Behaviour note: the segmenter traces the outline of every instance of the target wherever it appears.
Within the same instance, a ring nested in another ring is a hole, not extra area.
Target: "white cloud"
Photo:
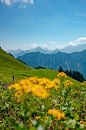
[[[14,3],[20,2],[18,3],[22,4],[34,4],[34,0],[1,0],[1,3],[9,6],[13,4]]]
[[[86,42],[86,37],[81,37],[77,39],[76,38],[76,43]]]
[[[69,43],[71,45],[76,45],[86,43],[86,37],[82,37],[78,38],[74,41]]]
[[[4,3],[6,5],[11,5],[12,1],[13,0],[1,0],[1,3]]]

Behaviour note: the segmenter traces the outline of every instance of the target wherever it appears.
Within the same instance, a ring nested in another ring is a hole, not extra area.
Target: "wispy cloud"
[[[82,37],[78,38],[74,41],[69,43],[69,44],[73,45],[77,45],[82,43],[86,43],[86,37]]]
[[[84,17],[82,18],[86,17],[86,13],[75,13],[74,15],[78,17]]]
[[[10,5],[12,4],[12,0],[1,0],[1,4],[2,3],[9,6]]]
[[[21,4],[34,4],[34,0],[1,0],[1,3],[7,5],[7,6],[11,6],[13,4],[19,2]]]
[[[81,21],[74,20],[68,19],[64,19],[64,22],[71,23],[75,24],[86,25],[86,23]]]

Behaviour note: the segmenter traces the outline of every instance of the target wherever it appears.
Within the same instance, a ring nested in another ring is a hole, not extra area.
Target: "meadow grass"
[[[85,130],[86,128],[86,113],[85,109],[86,105],[86,85],[82,83],[80,83],[74,80],[69,77],[58,77],[59,73],[55,72],[57,74],[52,77],[49,76],[51,80],[48,79],[44,77],[44,78],[30,77],[26,79],[21,80],[16,83],[13,84],[6,89],[0,86],[0,109],[0,115],[1,113],[0,120],[0,129],[21,130],[63,130],[61,129],[68,130],[72,129],[77,130]],[[45,72],[50,72],[51,75],[52,73],[48,70],[34,70],[34,73],[38,74],[38,77],[46,76],[45,75]],[[65,83],[68,82],[67,84]]]

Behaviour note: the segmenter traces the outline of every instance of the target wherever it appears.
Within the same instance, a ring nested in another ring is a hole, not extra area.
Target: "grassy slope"
[[[6,81],[11,82],[13,74],[14,75],[16,75],[20,72],[23,72],[29,70],[29,67],[28,67],[21,62],[17,60],[8,54],[3,50],[0,48],[0,80],[4,82],[8,82]],[[18,76],[15,77],[17,78]],[[21,77],[20,75],[19,77]]]
[[[8,54],[3,50],[0,48],[0,81],[2,81],[2,83],[8,83],[12,82],[12,78],[14,74],[15,78],[16,81],[26,77],[32,76],[45,77],[52,79],[56,77],[57,73],[56,71],[45,69],[46,70],[41,69],[41,70],[32,69],[28,67],[21,62],[17,60]]]
[[[5,52],[5,51],[0,48],[0,67],[11,67],[13,69],[21,69],[19,70],[23,69],[21,70],[27,69],[27,66],[22,63],[14,58],[10,55]]]

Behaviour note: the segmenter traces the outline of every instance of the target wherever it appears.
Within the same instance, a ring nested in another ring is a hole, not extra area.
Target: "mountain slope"
[[[28,67],[23,63],[13,57],[5,52],[4,50],[0,48],[0,82],[5,83],[9,83],[13,81],[13,75],[15,79],[15,81],[20,79],[28,75],[29,74],[25,75],[25,73],[31,69]]]
[[[24,69],[24,70],[28,68],[28,67],[21,62],[17,60],[13,57],[0,48],[0,67],[4,67],[8,68],[19,69],[19,70]]]
[[[31,67],[43,66],[49,68],[58,69],[59,67],[60,66],[61,66],[65,69],[70,69],[80,71],[86,78],[86,49],[85,51],[72,53],[71,54],[58,52],[57,54],[45,54],[37,52],[31,53],[29,53],[23,56],[18,57],[18,59],[22,60],[23,61],[28,65],[33,66]]]

